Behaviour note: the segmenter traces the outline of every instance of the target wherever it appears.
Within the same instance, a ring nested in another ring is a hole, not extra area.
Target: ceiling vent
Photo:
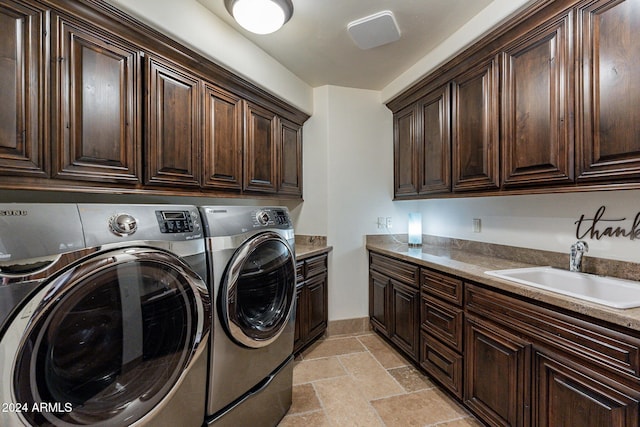
[[[347,30],[355,43],[361,50],[369,49],[387,44],[396,41],[400,38],[400,31],[392,11],[382,11],[375,14],[350,22],[347,26]]]

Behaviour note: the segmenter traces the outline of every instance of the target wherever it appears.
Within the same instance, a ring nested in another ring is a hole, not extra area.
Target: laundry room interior
[[[239,17],[241,0],[0,0],[0,189],[0,426],[70,425],[203,426],[489,426],[522,425],[612,426],[640,424],[640,101],[640,0],[353,0],[251,0],[249,8],[283,7],[281,29],[248,29]]]

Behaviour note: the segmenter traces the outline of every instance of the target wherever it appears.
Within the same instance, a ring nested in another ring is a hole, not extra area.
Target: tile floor
[[[302,426],[307,427],[335,426],[342,427],[361,426],[365,427],[378,426],[423,426],[478,427],[483,426],[460,405],[441,390],[416,369],[388,344],[374,333],[331,337],[318,341],[296,359],[293,376],[293,405],[278,427]]]

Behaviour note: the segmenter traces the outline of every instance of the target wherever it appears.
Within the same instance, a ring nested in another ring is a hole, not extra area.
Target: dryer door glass
[[[25,342],[18,351],[17,363],[13,381],[17,402],[26,403],[31,410],[22,413],[33,425],[55,424],[74,425],[128,425],[140,419],[157,405],[176,385],[180,376],[189,362],[202,332],[202,301],[197,286],[204,287],[199,278],[176,258],[166,253],[149,249],[129,249],[121,252],[115,251],[92,258],[61,275],[50,284],[27,329]]]
[[[221,289],[223,298],[222,319],[233,339],[246,346],[254,348],[264,347],[278,338],[289,320],[294,302],[296,281],[294,255],[286,240],[276,233],[268,232],[258,235],[244,244],[234,255],[230,263]]]

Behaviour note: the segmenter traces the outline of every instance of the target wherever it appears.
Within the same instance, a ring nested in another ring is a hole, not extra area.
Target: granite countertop
[[[326,253],[330,252],[333,248],[327,245],[327,241],[325,236],[318,236],[296,235],[295,238],[295,250],[296,260],[301,260]]]
[[[325,253],[332,251],[332,246],[316,246],[300,244],[296,243],[295,248],[296,260],[300,260],[308,258]]]
[[[367,249],[425,267],[431,268],[471,281],[483,284],[537,301],[545,303],[594,318],[640,331],[640,308],[624,309],[616,309],[583,300],[501,279],[485,274],[485,271],[529,267],[541,265],[551,265],[540,261],[548,261],[543,255],[539,258],[531,257],[527,258],[528,263],[516,260],[502,258],[490,253],[479,253],[467,249],[435,244],[424,244],[421,248],[409,250],[408,244],[382,239],[367,239]]]

